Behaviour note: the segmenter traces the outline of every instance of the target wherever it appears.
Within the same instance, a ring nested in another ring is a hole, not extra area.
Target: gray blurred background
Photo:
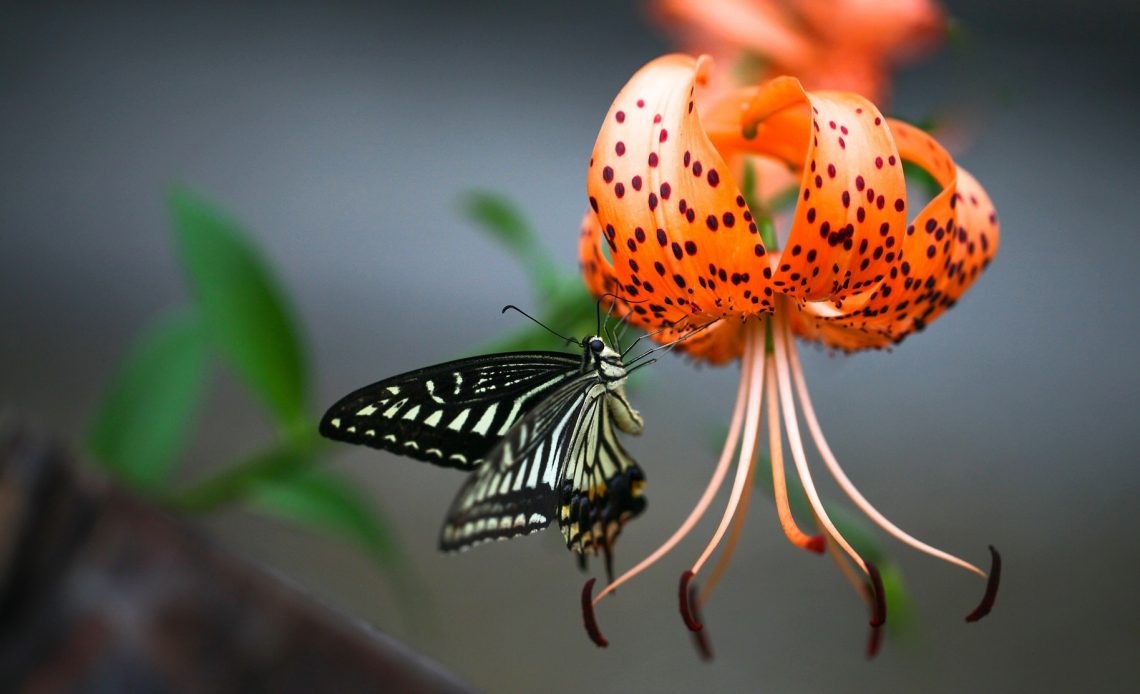
[[[718,660],[699,663],[676,611],[676,583],[713,525],[598,609],[611,648],[600,652],[583,635],[577,599],[582,578],[554,532],[449,557],[434,552],[439,523],[462,478],[449,471],[366,450],[345,450],[336,462],[373,495],[392,521],[433,605],[419,624],[405,620],[381,574],[353,547],[237,510],[202,523],[223,545],[264,562],[323,600],[395,635],[490,691],[790,691],[1133,690],[1140,680],[1139,466],[1136,270],[1140,139],[1135,41],[1140,19],[1135,2],[1076,4],[1051,0],[1032,3],[947,2],[966,29],[965,41],[898,75],[894,112],[914,117],[951,112],[969,126],[961,162],[988,187],[1004,224],[998,259],[957,308],[894,351],[843,358],[804,349],[805,366],[824,428],[853,479],[887,514],[918,536],[984,563],[986,543],[998,545],[1006,559],[1005,582],[994,614],[976,626],[961,621],[982,593],[980,581],[892,543],[920,611],[922,631],[905,645],[888,642],[876,663],[863,660],[865,613],[831,565],[792,549],[780,533],[771,504],[758,495],[737,559],[705,614]],[[573,266],[586,163],[601,117],[630,73],[671,46],[631,4],[572,3],[198,4],[4,5],[0,18],[0,406],[76,442],[110,374],[142,325],[186,297],[168,231],[163,198],[170,184],[184,181],[244,220],[282,277],[310,334],[321,404],[383,376],[454,356],[520,322],[497,311],[503,303],[533,304],[522,270],[457,214],[459,194],[473,186],[502,190],[524,205],[554,255]],[[618,544],[619,565],[629,566],[670,532],[695,500],[714,463],[713,439],[730,412],[737,368],[699,369],[667,357],[635,400],[649,423],[646,437],[628,443],[648,473],[650,507]],[[195,477],[268,437],[269,425],[227,374],[212,393],[193,453]]]

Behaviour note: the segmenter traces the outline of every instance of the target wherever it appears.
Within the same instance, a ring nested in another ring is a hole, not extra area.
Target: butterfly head
[[[622,360],[622,355],[610,346],[606,342],[601,336],[595,335],[584,338],[581,343],[584,352],[583,359],[583,371],[594,370],[601,381],[613,387],[623,384],[627,376],[627,371]]]

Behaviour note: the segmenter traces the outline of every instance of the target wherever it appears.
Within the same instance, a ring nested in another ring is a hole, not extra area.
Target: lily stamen
[[[784,417],[784,422],[789,444],[799,477],[813,512],[829,537],[833,540],[870,576],[871,570],[867,563],[850,544],[834,525],[824,507],[813,482],[800,435],[792,394],[787,357],[789,335],[786,330],[782,314],[778,312],[775,316],[774,343],[774,358],[778,387],[780,404]]]
[[[989,549],[991,553],[991,568],[987,582],[986,591],[980,604],[966,617],[966,621],[971,623],[979,620],[990,613],[995,602],[1000,582],[1002,561],[1001,556],[994,546],[990,544]]]
[[[683,621],[690,631],[697,632],[703,630],[703,624],[695,618],[694,613],[693,600],[695,591],[690,589],[696,586],[690,586],[695,573],[688,570],[682,573],[679,584],[678,596],[680,611]]]
[[[598,627],[594,610],[594,603],[591,597],[596,578],[591,578],[585,582],[582,590],[581,603],[583,614],[583,619],[587,633],[593,642],[600,647],[604,648],[608,646],[608,642],[601,633]]]
[[[790,349],[789,354],[789,363],[805,422],[817,449],[836,482],[850,499],[877,525],[890,535],[917,550],[965,569],[985,578],[987,574],[975,565],[920,541],[899,528],[878,511],[858,490],[847,476],[829,446],[816,417],[797,354],[795,349]]]
[[[707,602],[716,586],[727,569],[735,552],[744,523],[747,517],[750,500],[755,483],[756,465],[752,464],[749,469],[742,496],[739,503],[737,511],[733,517],[732,525],[724,547],[710,575],[701,585],[698,597],[700,605]]]
[[[747,405],[744,426],[744,435],[740,448],[736,475],[722,519],[711,539],[690,570],[693,575],[697,574],[714,551],[730,525],[736,512],[748,480],[755,455],[755,447],[758,434],[764,375],[764,370],[753,367],[749,376]],[[756,333],[763,330],[761,322],[755,322],[751,329],[746,328],[746,349],[754,349],[758,342],[762,344],[764,338]]]
[[[768,373],[767,398],[768,427],[770,447],[770,458],[773,477],[774,496],[781,527],[786,536],[793,545],[816,553],[822,553],[827,545],[824,535],[808,535],[800,529],[791,510],[785,473],[779,400],[774,363],[765,359],[764,354],[755,358],[764,359]]]

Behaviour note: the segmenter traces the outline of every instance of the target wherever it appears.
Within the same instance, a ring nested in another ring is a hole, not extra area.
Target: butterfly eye
[[[604,342],[599,338],[593,338],[589,343],[589,347],[593,352],[598,353],[602,352],[604,348]]]

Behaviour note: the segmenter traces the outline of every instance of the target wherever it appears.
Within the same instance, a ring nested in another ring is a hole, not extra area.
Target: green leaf
[[[143,335],[120,366],[94,416],[88,438],[89,449],[102,467],[119,480],[137,489],[155,489],[166,483],[178,463],[178,454],[185,442],[201,398],[207,365],[207,354],[200,323],[190,312],[184,311],[161,321]]]
[[[262,482],[252,491],[251,500],[260,510],[309,526],[337,534],[358,544],[383,568],[394,570],[402,564],[401,552],[386,521],[375,507],[371,504],[349,483],[327,470],[311,469],[302,473]]]
[[[563,275],[558,264],[546,253],[536,234],[517,207],[506,197],[489,191],[471,191],[464,196],[461,202],[461,208],[463,215],[516,256],[527,272],[533,288],[538,296],[545,296],[558,290],[558,284]]]
[[[247,385],[273,414],[281,428],[286,430],[308,424],[301,420],[307,404],[309,386],[306,362],[293,314],[276,279],[239,224],[214,206],[183,188],[171,193],[169,204],[179,255],[207,334]]]
[[[462,209],[465,216],[506,247],[521,256],[528,256],[533,252],[537,242],[534,233],[520,211],[504,196],[485,191],[471,191],[464,196],[462,203]]]
[[[164,502],[170,507],[186,512],[204,512],[213,510],[223,505],[243,500],[263,484],[294,476],[312,467],[328,443],[317,435],[316,426],[298,430],[284,442],[269,447],[238,463],[231,465],[182,493],[169,496]]]

